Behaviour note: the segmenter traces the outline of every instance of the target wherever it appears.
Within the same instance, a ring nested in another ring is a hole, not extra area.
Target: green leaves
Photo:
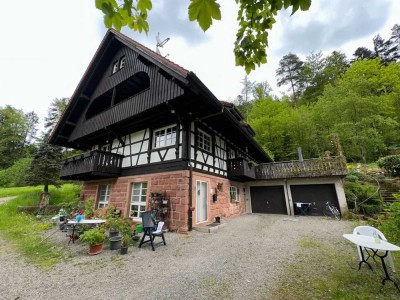
[[[118,31],[120,31],[122,27],[127,26],[132,29],[140,32],[144,31],[147,33],[149,29],[149,25],[147,21],[147,15],[148,11],[152,9],[152,0],[136,0],[136,5],[134,5],[134,0],[122,0],[123,4],[119,6],[116,0],[96,0],[95,2],[96,8],[102,11],[104,15],[104,23],[107,28],[114,28]]]
[[[298,10],[308,10],[311,4],[311,0],[234,0],[239,6],[238,16],[237,19],[239,26],[234,45],[235,61],[237,66],[243,66],[248,74],[258,66],[267,62],[267,58],[266,49],[268,45],[268,30],[272,29],[278,11],[292,7],[292,15]],[[152,0],[95,0],[96,8],[102,11],[104,15],[104,23],[107,28],[114,28],[119,31],[125,26],[140,32],[145,31],[146,33],[150,30],[147,18],[149,12],[152,8]],[[191,2],[188,8],[188,12],[189,20],[198,22],[203,31],[208,30],[213,23],[213,20],[221,20],[220,0],[187,0]],[[164,5],[173,5],[168,3]]]
[[[190,21],[197,21],[204,32],[211,26],[213,20],[221,20],[221,16],[220,5],[214,0],[190,0],[191,2],[188,8],[189,18]]]

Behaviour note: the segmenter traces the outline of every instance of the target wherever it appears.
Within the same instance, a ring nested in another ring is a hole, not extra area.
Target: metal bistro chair
[[[166,244],[165,238],[164,236],[164,232],[162,229],[164,222],[159,222],[156,230],[155,227],[154,219],[151,212],[143,212],[142,214],[143,236],[138,247],[141,248],[141,246],[145,243],[150,242],[153,251],[155,251],[154,244],[154,238],[159,235],[162,239],[165,246]],[[147,235],[150,239],[146,240],[145,239]]]
[[[387,241],[387,240],[384,235],[381,231],[373,227],[369,226],[359,226],[355,228],[354,227],[353,234],[355,234],[364,235],[374,237],[376,234],[382,241]],[[387,258],[389,262],[389,264],[393,272],[396,272],[395,269],[393,258],[390,252],[389,251]],[[358,247],[357,245],[357,249],[360,261],[362,260],[362,258],[359,245]]]

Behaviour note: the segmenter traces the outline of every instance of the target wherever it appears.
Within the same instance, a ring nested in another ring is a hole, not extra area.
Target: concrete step
[[[197,224],[195,226],[194,225],[192,229],[200,232],[208,233],[212,233],[217,231],[225,226],[225,223],[221,222],[222,223],[208,222],[207,223]]]

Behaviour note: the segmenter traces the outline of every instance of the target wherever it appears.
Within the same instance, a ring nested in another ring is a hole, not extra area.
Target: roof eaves
[[[85,85],[85,84],[89,79],[90,72],[96,63],[100,60],[102,55],[99,55],[103,52],[103,48],[107,47],[110,44],[114,37],[112,35],[110,29],[104,37],[97,49],[79,82],[77,86],[72,95],[68,104],[50,135],[48,141],[50,143],[55,141],[55,134],[59,131],[59,127],[62,122],[67,116],[70,111],[78,100],[79,96]]]

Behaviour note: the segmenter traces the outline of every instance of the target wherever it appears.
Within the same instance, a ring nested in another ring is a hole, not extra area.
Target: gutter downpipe
[[[192,231],[193,225],[193,216],[192,206],[193,200],[192,191],[193,173],[193,169],[191,159],[189,159],[189,200],[188,220],[188,231]]]

